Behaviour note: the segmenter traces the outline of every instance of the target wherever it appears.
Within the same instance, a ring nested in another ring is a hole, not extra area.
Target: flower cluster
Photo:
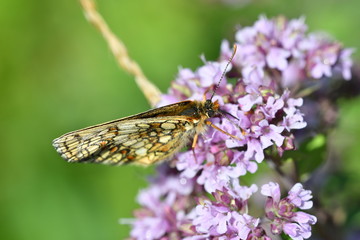
[[[294,130],[301,129],[307,126],[301,109],[304,99],[295,97],[297,91],[307,84],[308,79],[334,76],[340,72],[345,80],[351,77],[350,68],[352,64],[350,57],[352,50],[342,48],[340,44],[318,35],[310,34],[306,35],[307,28],[303,18],[289,21],[282,17],[271,19],[262,17],[251,27],[243,28],[236,33],[236,38],[238,51],[227,70],[223,79],[219,82],[231,53],[228,42],[224,41],[221,47],[220,61],[214,62],[204,61],[204,65],[195,71],[188,69],[180,69],[177,78],[172,84],[168,94],[163,95],[159,106],[190,99],[201,101],[205,97],[219,103],[221,114],[209,120],[225,132],[236,137],[231,138],[222,132],[210,127],[197,141],[195,148],[177,154],[174,160],[175,169],[162,166],[159,169],[159,176],[152,180],[149,188],[140,192],[138,200],[142,208],[136,211],[131,235],[133,239],[270,239],[272,235],[286,234],[294,240],[308,239],[311,234],[311,225],[315,224],[317,218],[299,210],[312,208],[311,192],[303,189],[300,183],[295,184],[286,197],[281,199],[279,185],[275,183],[262,185],[261,192],[267,198],[263,218],[250,216],[248,200],[259,188],[254,184],[249,187],[240,185],[239,178],[249,172],[254,174],[261,162],[274,156],[279,157],[286,151],[295,149],[295,141]]]
[[[261,220],[248,214],[249,209],[248,201],[258,188],[254,183],[251,187],[240,186],[239,184],[234,184],[237,193],[236,197],[226,189],[217,190],[207,197],[205,189],[194,181],[188,181],[167,166],[162,165],[158,168],[161,175],[152,181],[153,185],[139,193],[138,201],[143,207],[135,212],[136,219],[132,222],[133,228],[131,232],[132,239],[146,240],[151,239],[182,239],[189,240],[222,239],[231,239],[238,240],[257,239],[270,240],[272,235],[287,234],[293,239],[305,239],[311,236],[311,225],[316,223],[316,217],[295,209],[308,209],[312,207],[311,192],[303,189],[300,183],[296,184],[284,198],[280,199],[280,189],[278,184],[272,182],[262,186],[261,193],[268,198],[265,205],[266,221]],[[271,233],[266,233],[265,229],[270,229]]]
[[[271,232],[274,234],[279,234],[283,232],[290,236],[292,239],[299,240],[306,239],[311,236],[311,225],[316,223],[316,217],[301,211],[293,211],[297,208],[302,209],[310,209],[313,204],[310,200],[312,198],[311,191],[303,189],[302,185],[299,183],[295,184],[289,192],[287,198],[280,199],[280,188],[278,184],[270,182],[270,183],[262,186],[261,193],[268,197],[266,204],[265,210],[267,218],[271,220]]]
[[[164,236],[176,236],[178,240],[187,230],[187,226],[190,220],[185,218],[188,209],[192,207],[195,203],[192,195],[196,190],[193,181],[188,181],[184,179],[180,179],[176,173],[163,164],[158,169],[159,174],[156,178],[149,180],[153,183],[150,187],[141,191],[138,196],[138,202],[144,207],[135,211],[136,220],[132,223],[133,227],[130,235],[135,239],[145,239],[159,239]]]
[[[239,50],[232,62],[236,69],[240,72],[239,77],[246,79],[251,79],[251,73],[256,72],[263,77],[265,83],[271,86],[281,92],[285,89],[290,89],[293,96],[299,94],[303,96],[318,90],[317,93],[305,99],[303,110],[306,115],[305,119],[308,124],[308,133],[303,132],[303,135],[310,135],[312,131],[316,131],[320,128],[326,130],[327,127],[334,125],[334,114],[336,117],[336,108],[324,100],[324,92],[326,99],[328,93],[327,89],[332,87],[332,79],[342,78],[347,80],[351,79],[352,55],[355,49],[342,47],[342,44],[332,39],[324,33],[307,33],[307,27],[304,18],[289,20],[283,17],[268,19],[262,15],[259,20],[252,26],[243,28],[238,31],[235,36],[237,46]],[[223,41],[221,48],[221,59],[228,59],[231,53],[228,41]]]
[[[234,139],[215,129],[209,128],[198,141],[195,149],[180,153],[177,157],[176,167],[181,172],[181,176],[190,179],[198,175],[197,182],[205,187],[206,191],[210,193],[228,187],[233,179],[237,179],[248,172],[254,173],[257,169],[257,164],[263,161],[265,157],[265,150],[273,146],[280,155],[285,151],[294,149],[293,136],[291,132],[294,129],[300,129],[307,126],[299,109],[303,102],[301,98],[295,99],[290,97],[290,91],[285,91],[279,95],[271,86],[267,86],[263,81],[265,77],[254,72],[249,79],[238,79],[235,84],[231,84],[226,78],[222,80],[213,99],[219,102],[222,111],[228,114],[211,119],[215,125],[228,133],[234,135],[239,139]],[[188,69],[181,69],[178,77],[173,84],[169,95],[164,95],[161,104],[167,104],[187,99],[201,100],[209,87],[213,87],[218,83],[226,62],[205,62],[204,66],[193,72]]]
[[[306,34],[307,27],[304,22],[304,18],[295,19],[290,21],[282,17],[269,19],[263,16],[251,27],[246,27],[238,31],[235,36],[239,51],[233,63],[241,72],[243,77],[246,79],[255,67],[261,73],[265,72],[273,77],[273,81],[281,87],[294,87],[311,78],[318,79],[324,77],[330,77],[341,72],[343,78],[347,80],[351,79],[351,73],[352,61],[350,57],[354,50],[343,48],[340,43],[332,40],[324,34]],[[223,41],[221,48],[221,54],[223,59],[227,59],[231,54],[228,41]]]

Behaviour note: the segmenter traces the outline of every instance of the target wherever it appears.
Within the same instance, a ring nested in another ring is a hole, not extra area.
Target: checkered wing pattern
[[[54,140],[53,145],[57,151],[63,158],[69,162],[91,162],[115,165],[130,163],[141,165],[148,165],[170,157],[188,142],[188,139],[195,135],[196,126],[199,122],[199,119],[193,118],[186,116],[165,116],[163,117],[158,117],[139,119],[122,119],[72,132],[66,134]]]

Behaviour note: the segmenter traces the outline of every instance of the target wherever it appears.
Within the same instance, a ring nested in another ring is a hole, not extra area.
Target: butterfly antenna
[[[212,95],[210,99],[211,101],[213,97],[214,97],[215,93],[219,86],[226,73],[226,71],[229,65],[233,59],[236,53],[237,47],[237,46],[235,43],[233,46],[233,52],[227,63],[223,72],[218,83],[213,91]]]

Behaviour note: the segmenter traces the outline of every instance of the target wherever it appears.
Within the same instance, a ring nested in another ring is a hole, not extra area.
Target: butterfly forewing
[[[54,140],[53,145],[63,158],[70,162],[92,162],[110,164],[117,164],[132,163],[144,165],[148,165],[167,158],[176,152],[187,143],[189,138],[195,134],[196,128],[201,121],[201,117],[198,116],[198,102],[190,101],[186,101],[174,104],[152,110],[136,115],[68,133]]]

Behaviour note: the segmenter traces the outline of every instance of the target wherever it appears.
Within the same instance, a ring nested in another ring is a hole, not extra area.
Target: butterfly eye
[[[214,110],[210,109],[207,111],[208,118],[209,117],[213,117],[215,114]]]
[[[205,108],[209,109],[210,107],[211,109],[212,104],[213,104],[210,99],[207,99],[205,102],[205,106],[204,104]]]

